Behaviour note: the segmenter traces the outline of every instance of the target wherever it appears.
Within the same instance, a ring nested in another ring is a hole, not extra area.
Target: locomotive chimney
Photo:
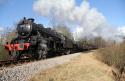
[[[33,23],[34,23],[34,19],[33,18],[29,18],[28,21],[29,21]]]

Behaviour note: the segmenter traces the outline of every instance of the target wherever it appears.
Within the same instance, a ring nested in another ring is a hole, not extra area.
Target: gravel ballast
[[[80,55],[80,53],[77,53],[73,54],[62,56],[49,59],[45,60],[38,61],[29,63],[28,64],[24,64],[20,66],[16,66],[11,68],[10,66],[10,68],[6,68],[6,66],[4,69],[0,70],[0,81],[26,81],[32,76],[36,73],[40,72],[38,71],[43,71],[45,70],[61,64],[68,62],[73,58],[79,55]]]

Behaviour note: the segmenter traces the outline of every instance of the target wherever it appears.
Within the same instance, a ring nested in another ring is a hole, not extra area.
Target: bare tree
[[[7,41],[7,36],[11,30],[10,29],[9,27],[5,27],[2,31],[1,36],[1,41],[0,39],[2,45],[3,44]]]
[[[5,27],[4,28],[0,33],[0,44],[2,45],[6,43],[6,42],[10,42],[12,39],[13,38],[16,36],[15,32],[15,28]]]

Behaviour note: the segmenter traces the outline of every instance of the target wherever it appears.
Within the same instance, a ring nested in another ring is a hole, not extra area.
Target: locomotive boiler
[[[10,56],[11,56],[11,59],[17,60],[27,58],[44,59],[46,58],[49,53],[52,54],[49,52],[58,52],[59,54],[62,53],[69,54],[73,48],[74,46],[73,41],[65,36],[59,33],[58,33],[54,30],[50,28],[46,28],[41,24],[39,24],[35,23],[33,18],[28,18],[30,19],[23,18],[17,25],[16,31],[17,35],[18,36],[13,39],[12,39],[10,43],[6,43],[5,47],[8,51]]]

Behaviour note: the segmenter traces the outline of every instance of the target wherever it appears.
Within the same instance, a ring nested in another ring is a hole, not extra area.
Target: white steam
[[[121,37],[124,37],[125,39],[125,26],[121,26],[123,27],[118,27],[119,34],[117,34]]]
[[[87,38],[91,38],[95,37],[100,36],[105,39],[108,40],[121,40],[121,37],[117,35],[121,34],[119,35],[123,34],[119,32],[122,30],[115,28],[114,28],[107,23],[106,19],[103,14],[98,11],[97,9],[90,6],[89,2],[88,2],[85,0],[79,5],[81,6],[77,6],[75,0],[38,0],[34,3],[33,8],[33,10],[38,13],[42,16],[46,17],[51,20],[51,19],[54,20],[54,23],[58,23],[58,24],[62,23],[68,25],[73,32],[73,35],[76,40],[86,37]],[[125,36],[125,33],[124,34]]]

